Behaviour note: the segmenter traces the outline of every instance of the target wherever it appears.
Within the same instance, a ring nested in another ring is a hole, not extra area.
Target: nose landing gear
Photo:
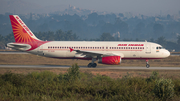
[[[148,58],[146,61],[146,67],[149,68],[150,66],[148,62]]]

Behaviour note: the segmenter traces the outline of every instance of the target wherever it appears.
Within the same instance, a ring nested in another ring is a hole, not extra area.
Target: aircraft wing
[[[118,53],[104,52],[103,53],[101,52],[89,51],[75,50],[71,48],[70,47],[70,52],[75,51],[78,53],[76,54],[80,54],[85,55],[91,57],[97,56],[98,57],[112,56],[119,56],[124,57],[124,54],[120,53],[116,54]]]

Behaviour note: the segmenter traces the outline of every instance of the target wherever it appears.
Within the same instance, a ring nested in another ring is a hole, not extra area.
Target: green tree
[[[113,31],[118,32],[121,32],[119,33],[126,35],[124,34],[128,34],[128,32],[129,28],[127,23],[121,20],[117,19],[115,23],[112,27],[113,27]],[[113,33],[114,33],[115,32],[113,32]]]
[[[177,39],[178,39],[177,42],[180,47],[180,36],[178,36]]]
[[[68,32],[64,32],[61,30],[56,31],[56,34],[53,36],[55,36],[55,40],[58,41],[72,41],[79,40],[77,35],[75,34],[73,34],[72,30],[66,31]]]
[[[109,33],[104,33],[100,36],[100,40],[103,41],[115,41],[115,38]]]
[[[0,42],[4,42],[4,38],[0,33]]]
[[[176,37],[178,38],[177,43],[178,46],[177,49],[178,50],[180,51],[180,36]]]
[[[160,24],[154,24],[153,29],[155,38],[156,37],[158,37],[163,36],[164,32],[164,26]]]
[[[142,33],[142,31],[145,27],[145,24],[143,22],[139,22],[141,23],[138,23],[133,31],[133,32],[137,38],[138,38],[142,37],[144,33]]]
[[[162,36],[157,39],[157,43],[163,46],[164,47],[166,47],[167,42],[165,38],[165,37]]]
[[[4,37],[4,41],[5,39],[4,43],[6,44],[11,42],[15,42],[14,36],[13,32]]]
[[[174,95],[174,85],[171,79],[166,79],[162,78],[160,79],[155,81],[155,83],[154,90],[153,90],[156,96],[160,98],[161,100],[166,101],[168,99],[172,98]]]
[[[171,17],[168,13],[167,18],[169,21],[171,18]]]

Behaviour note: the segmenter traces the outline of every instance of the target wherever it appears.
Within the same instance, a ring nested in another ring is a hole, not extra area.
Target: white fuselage
[[[121,59],[146,59],[146,67],[149,68],[148,59],[159,59],[167,57],[170,55],[169,51],[165,49],[160,45],[155,43],[147,42],[112,42],[96,41],[98,42],[90,41],[92,42],[84,41],[43,41],[38,39],[25,24],[19,17],[18,15],[9,15],[14,35],[15,41],[14,43],[8,43],[7,46],[11,48],[23,51],[26,51],[33,54],[49,57],[55,58],[66,59],[85,59],[92,60],[92,62],[88,64],[88,67],[96,67],[97,65],[94,61],[98,60],[98,63],[113,65],[117,65],[121,63]]]
[[[58,58],[67,59],[90,59],[92,58],[92,56],[88,58],[87,55],[79,54],[76,53],[78,52],[72,51],[71,53],[70,48],[77,50],[92,52],[96,52],[104,54],[112,54],[121,56],[122,59],[158,59],[168,57],[170,54],[168,50],[162,48],[162,46],[158,44],[149,42],[114,42],[90,41],[52,41],[44,44],[33,50],[29,51],[29,53],[31,53],[48,57]]]

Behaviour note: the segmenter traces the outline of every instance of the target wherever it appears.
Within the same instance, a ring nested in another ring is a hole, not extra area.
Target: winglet
[[[75,50],[71,48],[70,49],[69,47],[70,51],[71,52]]]

